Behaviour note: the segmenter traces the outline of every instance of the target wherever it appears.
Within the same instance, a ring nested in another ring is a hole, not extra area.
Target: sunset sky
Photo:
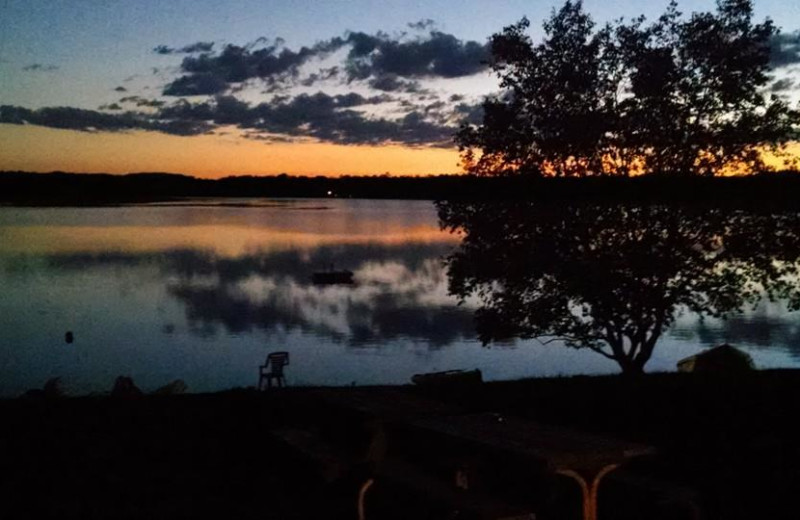
[[[488,36],[528,15],[535,41],[541,34],[541,23],[560,0],[367,1],[173,0],[2,0],[0,10],[0,170],[113,172],[166,171],[213,177],[235,174],[418,174],[459,172],[452,134],[462,120],[478,121],[481,98],[498,90],[497,82],[484,67]],[[800,94],[800,1],[755,0],[756,21],[770,16],[782,30],[771,91],[796,100]],[[668,2],[585,0],[584,5],[598,23],[643,14],[653,20]],[[685,0],[678,5],[683,12],[714,10],[712,0]]]

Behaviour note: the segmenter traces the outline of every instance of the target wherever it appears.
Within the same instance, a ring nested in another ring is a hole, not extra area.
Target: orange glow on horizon
[[[0,170],[15,170],[39,172],[61,171],[87,173],[165,172],[186,174],[204,178],[216,178],[232,175],[274,175],[278,174],[339,176],[344,175],[416,175],[462,173],[465,166],[456,149],[418,148],[396,145],[372,146],[306,142],[296,143],[267,143],[243,138],[238,131],[221,135],[183,137],[143,131],[119,133],[104,132],[92,133],[24,125],[0,124]],[[768,153],[765,159],[767,164],[779,170],[783,168],[782,160]],[[800,158],[800,143],[794,142],[786,148],[791,156]]]
[[[768,149],[762,151],[762,159],[766,167],[777,171],[786,170],[796,170],[800,164],[800,142],[794,141],[789,143],[777,153]],[[487,174],[493,171],[517,171],[520,167],[516,165],[507,165],[499,158],[495,156],[484,157],[481,153],[473,150],[462,157],[462,169],[480,174]],[[614,176],[619,174],[620,162],[616,159],[607,155],[602,158],[602,175]],[[558,165],[565,169],[574,172],[586,171],[587,163],[570,156]],[[731,176],[750,175],[745,164],[738,163],[742,168],[729,165],[721,170],[721,176]],[[642,176],[644,165],[641,158],[635,158],[627,164],[630,177]],[[546,177],[557,177],[558,166],[551,162],[545,162],[541,169],[542,175]]]
[[[340,145],[325,143],[268,143],[246,139],[236,134],[183,137],[140,131],[120,133],[102,132],[95,133],[22,125],[0,124],[0,170],[16,170],[40,172],[61,171],[97,173],[162,172],[180,173],[206,178],[216,178],[231,175],[270,175],[284,173],[296,175],[368,175],[372,174],[415,175],[461,173],[458,153],[456,149],[414,148],[397,145],[374,146]]]

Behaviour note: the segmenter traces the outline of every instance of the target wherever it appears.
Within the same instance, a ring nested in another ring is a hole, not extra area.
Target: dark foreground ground
[[[339,426],[345,431],[358,429],[335,411],[309,405],[308,389],[287,389],[261,393],[245,390],[203,395],[153,396],[129,399],[96,397],[62,399],[24,398],[0,401],[0,518],[254,518],[355,518],[350,508],[355,491],[346,477],[328,484],[269,434],[271,430],[293,424]],[[585,377],[490,383],[464,388],[406,389],[411,392],[477,411],[492,411],[650,444],[656,447],[659,455],[633,463],[607,477],[600,494],[600,519],[691,518],[691,511],[669,498],[684,493],[695,502],[703,518],[800,518],[795,506],[800,495],[800,428],[797,424],[800,373],[796,371],[761,371],[745,377],[712,379],[681,374],[656,374],[639,378]],[[378,482],[370,500],[374,518],[449,518],[446,508],[416,507],[427,499],[417,490],[383,487]],[[555,497],[537,518],[578,518],[577,491],[567,482],[557,482],[551,491]],[[483,479],[511,477],[495,473]]]

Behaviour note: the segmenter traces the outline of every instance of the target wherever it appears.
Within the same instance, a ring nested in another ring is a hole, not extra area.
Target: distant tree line
[[[570,178],[514,176],[489,177],[471,174],[418,177],[360,176],[329,177],[321,176],[235,176],[214,180],[175,174],[145,173],[122,175],[99,174],[0,172],[0,205],[56,206],[107,205],[160,201],[164,202],[201,197],[273,197],[452,200],[529,200],[578,202],[583,201],[655,203],[696,203],[800,207],[800,173],[787,171],[740,177],[691,177],[667,178],[658,176]]]

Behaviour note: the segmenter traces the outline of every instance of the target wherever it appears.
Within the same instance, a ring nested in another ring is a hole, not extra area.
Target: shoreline
[[[525,386],[566,386],[582,384],[618,384],[614,381],[627,381],[629,377],[638,383],[657,380],[663,385],[665,381],[683,379],[697,383],[704,380],[729,383],[743,374],[739,373],[727,376],[685,373],[677,370],[647,372],[637,375],[627,376],[619,372],[592,374],[574,374],[531,376],[509,379],[484,380],[479,386],[467,388],[496,389],[518,385]],[[177,383],[185,385],[182,379],[177,379],[161,387],[150,390],[136,390],[136,395],[121,396],[125,398],[146,398],[223,397],[231,395],[270,395],[270,389],[258,390],[255,385],[230,387],[216,390],[195,392],[189,387],[176,391],[167,388]],[[433,386],[434,390],[429,390],[427,385],[420,386],[411,382],[395,384],[366,384],[362,385],[348,384],[335,385],[319,384],[290,384],[272,391],[287,394],[309,392],[332,389],[361,391],[397,389],[423,393],[444,391],[447,396],[447,386]],[[62,393],[46,395],[44,389],[33,387],[16,395],[0,396],[0,403],[21,400],[56,402],[74,400],[86,400],[119,399],[113,395],[114,390],[88,392],[80,394]],[[754,368],[745,378],[765,378],[769,375],[784,378],[796,378],[800,386],[800,368],[788,367],[772,367],[768,368]],[[51,381],[62,378],[56,376],[45,382],[44,387]]]
[[[800,191],[800,172],[783,171],[731,177],[673,177],[661,176],[565,178],[521,176],[489,177],[461,174],[402,177],[367,176],[313,177],[279,175],[259,177],[245,176],[205,179],[176,174],[141,173],[120,175],[105,174],[0,172],[0,206],[47,207],[117,206],[159,202],[165,203],[206,198],[229,199],[235,198],[382,199],[390,200],[519,201],[590,203],[670,204],[752,206],[768,203],[771,207],[798,208],[800,203],[794,194]]]
[[[303,504],[311,489],[324,495],[331,490],[291,463],[281,469],[269,463],[278,448],[268,432],[291,424],[320,429],[331,423],[349,429],[356,426],[332,410],[310,406],[309,400],[320,387],[287,388],[264,392],[242,389],[214,393],[126,398],[91,396],[60,399],[0,399],[0,412],[9,426],[1,443],[8,457],[2,484],[1,512],[21,505],[19,497],[39,494],[39,501],[31,506],[45,517],[55,517],[57,510],[69,517],[78,516],[88,507],[126,517],[168,517],[169,511],[200,512],[209,509],[220,513],[233,506],[240,518],[263,516],[262,504],[270,502],[288,518],[311,518],[303,507],[315,508],[325,503]],[[603,518],[632,518],[655,503],[643,490],[643,482],[662,481],[697,493],[707,518],[791,518],[793,498],[800,485],[792,476],[800,470],[799,429],[789,417],[796,411],[796,396],[800,391],[800,370],[765,370],[737,377],[706,377],[695,374],[649,374],[641,377],[593,376],[519,380],[447,387],[398,386],[391,389],[479,412],[499,413],[656,446],[657,456],[628,466],[610,481],[604,492],[615,507]],[[354,387],[354,392],[382,391],[387,387]],[[133,497],[151,497],[138,503]]]

